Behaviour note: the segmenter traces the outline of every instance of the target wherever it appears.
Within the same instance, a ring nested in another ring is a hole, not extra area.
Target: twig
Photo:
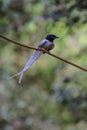
[[[23,47],[35,50],[39,50],[44,52],[53,57],[62,61],[64,61],[64,62],[69,64],[82,70],[87,72],[87,69],[76,64],[64,59],[65,58],[62,58],[53,54],[42,48],[37,48],[25,45],[21,43],[6,37],[0,34],[0,37],[6,40],[18,45]]]
[[[25,45],[24,44],[11,39],[6,37],[1,34],[0,33],[0,37],[6,40],[18,45],[23,47],[35,50],[40,50],[42,49],[37,49],[37,48]]]

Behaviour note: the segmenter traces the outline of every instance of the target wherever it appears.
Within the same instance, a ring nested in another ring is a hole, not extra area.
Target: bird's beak
[[[57,36],[56,36],[56,38],[61,38]]]

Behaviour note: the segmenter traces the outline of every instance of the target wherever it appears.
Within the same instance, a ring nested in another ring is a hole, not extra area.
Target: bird
[[[29,69],[36,60],[39,59],[40,56],[45,53],[46,52],[44,52],[40,50],[36,50],[30,57],[28,61],[22,70],[18,73],[13,75],[14,76],[9,77],[9,79],[10,79],[19,75],[20,75],[19,82],[18,81],[19,85],[22,81],[23,75],[25,71]],[[59,37],[53,34],[49,34],[44,38],[46,39],[44,39],[40,42],[39,43],[37,47],[40,48],[42,48],[48,51],[52,50],[54,48],[54,44],[53,41],[58,38],[59,38]]]

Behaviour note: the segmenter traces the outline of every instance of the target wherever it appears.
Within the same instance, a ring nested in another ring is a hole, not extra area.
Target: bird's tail
[[[43,53],[44,52],[40,51],[37,50],[33,55],[32,54],[30,58],[24,67],[22,71],[8,78],[10,79],[15,77],[19,75],[20,75],[19,81],[19,85],[21,83],[23,75],[24,72],[31,67],[31,66]]]

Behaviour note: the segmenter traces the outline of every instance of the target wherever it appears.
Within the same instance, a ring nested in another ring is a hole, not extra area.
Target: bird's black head
[[[50,42],[54,42],[52,41],[55,40],[55,39],[60,37],[57,36],[52,34],[48,34],[46,37],[46,39],[50,41]]]

